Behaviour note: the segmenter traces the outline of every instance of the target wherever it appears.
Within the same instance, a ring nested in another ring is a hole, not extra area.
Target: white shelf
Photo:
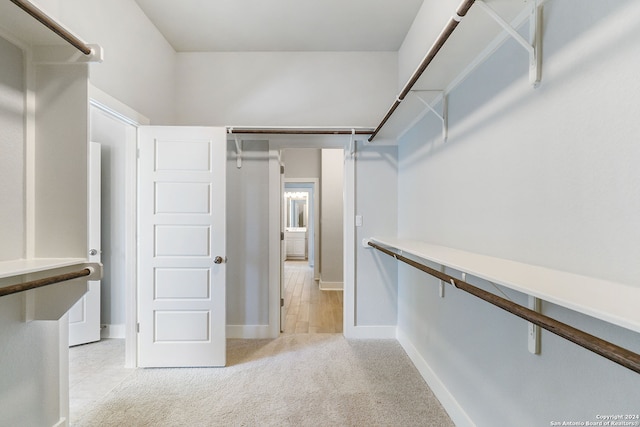
[[[473,5],[441,49],[412,88],[412,92],[420,92],[421,97],[432,104],[438,102],[442,95],[441,91],[449,92],[505,40],[510,37],[502,27],[477,5]],[[430,113],[423,103],[410,92],[379,132],[376,138],[385,139],[398,139],[420,119]],[[485,0],[485,3],[498,13],[506,21],[515,26],[521,25],[529,16],[534,0],[517,1],[507,0]],[[527,54],[523,49],[521,56],[513,59],[529,62]],[[430,46],[425,46],[425,55]],[[435,91],[430,93],[422,91]]]
[[[88,262],[86,259],[80,258],[35,258],[31,259],[22,259],[0,262],[0,279],[8,278],[33,273],[42,272],[59,268],[84,264]]]
[[[417,241],[393,238],[374,238],[370,240],[415,256],[515,290],[622,327],[640,333],[640,310],[638,306],[640,299],[640,287],[623,284],[561,271],[523,263],[487,256]]]
[[[91,274],[78,280],[65,281],[23,291],[24,321],[43,320],[59,320],[88,290],[87,280],[99,280],[102,275],[102,266],[97,263],[91,263],[85,258],[36,258],[34,259],[24,259],[0,262],[0,288],[22,283],[26,280],[34,280],[87,268],[91,270]]]

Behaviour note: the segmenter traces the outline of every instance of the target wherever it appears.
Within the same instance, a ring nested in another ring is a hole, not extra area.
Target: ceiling
[[[174,48],[177,52],[302,51],[394,51],[398,50],[424,0],[171,0],[134,0]]]

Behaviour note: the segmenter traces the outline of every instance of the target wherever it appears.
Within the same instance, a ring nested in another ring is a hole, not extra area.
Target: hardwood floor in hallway
[[[284,268],[285,283],[284,287],[285,297],[286,321],[282,333],[343,333],[343,291],[322,291],[313,277],[313,269],[309,266],[307,261],[286,261]]]

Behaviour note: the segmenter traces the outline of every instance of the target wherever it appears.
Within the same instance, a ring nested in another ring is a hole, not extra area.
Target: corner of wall
[[[414,345],[408,335],[404,333],[400,326],[397,327],[397,339],[400,344],[412,362],[432,391],[456,426],[461,427],[473,427],[476,426],[458,402],[426,360],[422,357],[420,353]]]

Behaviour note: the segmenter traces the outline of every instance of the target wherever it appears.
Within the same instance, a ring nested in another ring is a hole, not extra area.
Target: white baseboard
[[[100,334],[101,339],[126,339],[126,324],[102,324]]]
[[[345,337],[351,339],[396,339],[396,326],[356,326],[347,329],[349,330],[345,333]]]
[[[277,338],[272,336],[272,332],[269,325],[226,325],[226,332],[227,338],[242,339],[262,339]]]
[[[474,427],[476,426],[463,409],[429,365],[420,354],[408,337],[398,327],[397,332],[397,339],[411,360],[444,408],[454,423],[458,427]]]
[[[319,289],[325,291],[342,291],[344,288],[344,283],[342,282],[327,282],[320,279],[319,282]]]

